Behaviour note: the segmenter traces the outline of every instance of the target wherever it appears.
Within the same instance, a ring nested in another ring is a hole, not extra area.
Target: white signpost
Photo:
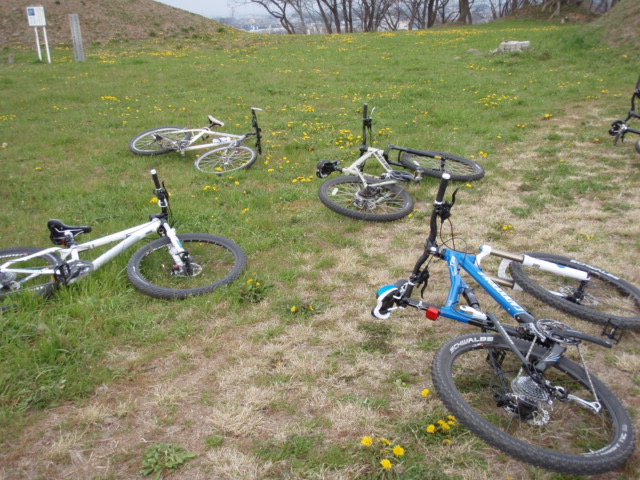
[[[43,6],[31,6],[26,8],[28,18],[29,26],[35,27],[34,28],[39,59],[41,62],[42,60],[41,46],[38,31],[38,27],[42,27],[48,63],[51,63],[51,59],[46,30],[46,20]]]

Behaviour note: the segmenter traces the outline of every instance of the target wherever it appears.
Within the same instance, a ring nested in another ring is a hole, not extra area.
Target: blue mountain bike
[[[604,338],[594,337],[552,319],[538,319],[505,292],[494,278],[484,273],[480,265],[481,254],[477,256],[438,244],[438,218],[442,222],[449,218],[455,199],[455,192],[451,202],[444,201],[449,175],[444,173],[437,193],[424,252],[418,260],[409,279],[380,288],[372,314],[378,319],[387,319],[395,309],[410,307],[425,311],[428,319],[447,318],[478,327],[481,331],[456,337],[439,348],[432,365],[432,378],[438,394],[447,408],[471,431],[490,444],[520,460],[543,468],[564,473],[593,475],[613,470],[623,465],[633,454],[636,436],[633,424],[625,408],[616,395],[587,369],[581,344],[588,341],[609,349],[618,338],[615,326],[605,327]],[[438,306],[410,297],[417,286],[424,293],[429,281],[429,266],[432,260],[443,260],[448,266],[451,285],[445,305]],[[498,306],[517,322],[517,326],[502,324],[497,315],[483,310],[474,291],[461,276],[463,270],[497,302]],[[554,271],[559,275],[582,277],[585,272],[551,262],[538,262],[538,267]],[[579,363],[568,358],[565,353],[575,346]],[[514,260],[529,263],[532,257],[512,255]]]

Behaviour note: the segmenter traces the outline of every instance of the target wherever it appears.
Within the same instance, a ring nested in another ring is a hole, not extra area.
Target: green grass
[[[126,274],[127,254],[50,300],[26,305],[18,312],[0,316],[0,435],[3,450],[47,452],[32,434],[54,408],[87,408],[101,385],[122,393],[111,401],[126,402],[128,385],[146,385],[141,398],[147,398],[150,387],[201,369],[197,359],[216,366],[202,380],[201,407],[236,410],[214,382],[233,384],[231,370],[241,364],[246,390],[274,389],[274,398],[256,399],[255,419],[273,410],[279,436],[261,444],[225,433],[184,413],[157,411],[158,423],[145,434],[199,453],[180,470],[218,468],[206,451],[233,447],[247,455],[243,469],[260,462],[278,462],[278,473],[302,477],[333,469],[357,475],[360,462],[344,454],[373,429],[400,439],[411,453],[404,459],[405,478],[423,478],[433,448],[445,458],[450,478],[482,478],[492,472],[481,453],[486,447],[468,435],[457,443],[471,452],[456,470],[454,456],[440,443],[410,433],[412,423],[432,421],[402,411],[397,402],[407,388],[419,391],[430,381],[426,356],[453,333],[448,324],[439,329],[412,319],[420,314],[411,311],[392,324],[372,324],[369,315],[377,286],[406,276],[423,243],[435,182],[428,180],[410,190],[417,202],[414,216],[395,224],[373,225],[338,216],[319,203],[314,166],[323,159],[350,161],[358,155],[362,103],[374,105],[374,143],[437,149],[473,158],[486,166],[487,178],[461,190],[453,222],[471,250],[488,239],[505,248],[572,252],[605,267],[613,255],[601,253],[571,227],[585,201],[601,205],[607,216],[593,220],[594,230],[613,233],[621,258],[638,268],[639,243],[630,230],[640,169],[630,141],[612,148],[606,136],[610,122],[625,115],[640,56],[635,50],[611,49],[578,26],[557,26],[521,20],[464,28],[454,27],[425,31],[319,36],[232,36],[222,44],[190,39],[87,47],[87,62],[74,63],[71,49],[55,48],[52,65],[39,63],[32,48],[11,49],[15,64],[1,64],[0,147],[0,246],[48,246],[47,219],[92,225],[91,239],[140,223],[155,211],[149,169],[156,168],[172,193],[172,206],[181,231],[214,233],[235,239],[249,255],[249,269],[237,282],[208,296],[168,303],[143,296],[129,284]],[[209,113],[223,120],[231,132],[250,131],[250,106],[262,107],[259,118],[264,134],[264,154],[251,169],[220,177],[204,175],[193,168],[194,154],[145,158],[132,155],[127,146],[133,135],[163,125],[203,126]],[[137,471],[146,445],[129,440],[128,451],[113,452],[109,458],[134,458],[117,464],[116,477]],[[508,39],[531,40],[532,49],[524,54],[476,55],[467,52],[472,47],[487,52]],[[376,398],[371,420],[344,431],[339,426],[368,408],[367,398]],[[173,439],[175,427],[196,423],[208,432]],[[331,406],[342,398],[354,398],[352,416],[343,404],[336,420]],[[540,231],[541,220],[557,230],[558,246]],[[82,452],[101,448],[90,436],[80,438]],[[113,416],[136,431],[136,413]],[[304,419],[332,418],[309,432]],[[159,364],[178,355],[180,364],[164,370]],[[31,473],[44,475],[44,462],[33,462]],[[384,478],[376,465],[367,478]],[[320,383],[327,390],[319,400],[314,394]],[[447,282],[432,282],[441,292]]]

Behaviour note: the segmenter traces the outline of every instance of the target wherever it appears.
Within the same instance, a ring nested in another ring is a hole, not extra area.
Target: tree
[[[291,0],[250,0],[249,3],[257,4],[263,7],[272,17],[276,18],[287,33],[292,34],[296,33],[295,25],[289,20],[287,13],[287,7],[291,5]]]
[[[471,15],[471,11],[470,7],[473,0],[459,0],[459,13],[457,21],[466,24],[472,24],[473,20]]]
[[[319,10],[327,31],[327,33],[333,33],[333,27],[335,24],[336,33],[341,33],[341,27],[339,9],[337,0],[315,0]]]

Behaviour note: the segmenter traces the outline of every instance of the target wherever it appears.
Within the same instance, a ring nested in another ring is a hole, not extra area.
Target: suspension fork
[[[168,250],[174,261],[174,264],[180,268],[190,270],[189,254],[184,248],[182,243],[178,237],[176,231],[165,220],[162,225],[162,228],[166,237],[170,240],[170,244]]]

